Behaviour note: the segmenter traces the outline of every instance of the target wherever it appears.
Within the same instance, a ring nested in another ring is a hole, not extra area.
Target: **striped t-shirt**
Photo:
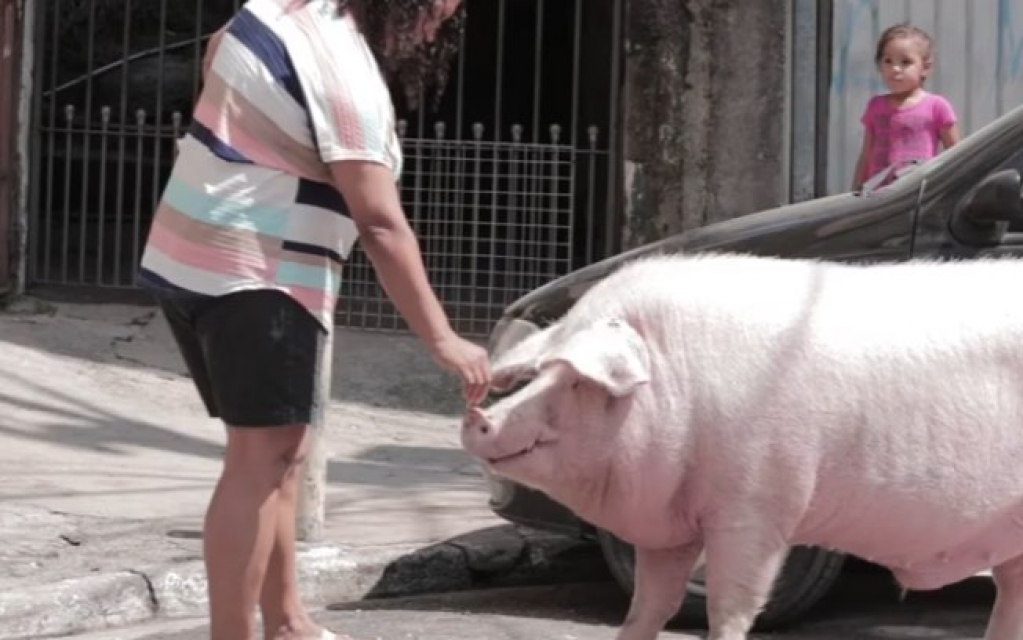
[[[330,331],[339,288],[341,268],[358,236],[341,194],[333,185],[327,163],[352,159],[379,162],[391,168],[397,180],[402,163],[391,96],[369,47],[349,15],[339,15],[335,0],[249,0],[232,20],[217,47],[187,134],[178,143],[179,153],[156,212],[141,263],[139,284],[147,289],[217,296],[245,290],[274,288],[292,296]]]

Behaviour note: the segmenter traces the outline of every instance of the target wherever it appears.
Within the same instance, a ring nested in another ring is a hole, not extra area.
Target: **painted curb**
[[[452,540],[427,547],[348,548],[335,545],[311,545],[300,549],[298,562],[300,583],[306,603],[311,607],[380,598],[407,596],[480,588],[610,580],[596,545],[576,538],[512,531]],[[183,564],[160,566],[69,579],[23,588],[16,592],[0,594],[0,640],[18,640],[104,630],[153,621],[206,616],[205,571],[202,562],[194,561]]]

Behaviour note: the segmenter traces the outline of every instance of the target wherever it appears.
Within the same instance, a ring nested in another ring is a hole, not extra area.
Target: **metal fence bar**
[[[90,182],[89,174],[90,166],[89,159],[92,139],[90,130],[92,121],[93,83],[93,78],[90,74],[86,80],[84,118],[82,133],[83,154],[81,188],[81,213],[79,221],[79,245],[78,249],[79,261],[79,282],[85,283],[86,237],[88,219],[85,213],[89,208],[88,201]],[[93,66],[95,48],[95,37],[96,11],[95,0],[88,0],[88,8],[88,40],[86,57],[88,66]]]
[[[101,112],[101,135],[99,193],[99,203],[97,215],[96,270],[96,282],[102,285],[103,275],[103,254],[105,238],[104,234],[106,214],[106,185],[107,163],[108,133],[110,124],[111,110],[109,106],[103,106]],[[83,243],[83,254],[85,247]]]
[[[532,134],[533,142],[539,142],[541,128],[540,119],[542,100],[543,58],[544,8],[544,0],[537,0],[536,23],[534,37],[535,44],[534,61],[534,71]]]
[[[142,162],[136,162],[136,171],[135,202],[134,211],[132,253],[133,281],[138,277],[141,241],[143,189],[143,166]],[[146,113],[144,109],[138,109],[136,113],[136,158],[142,158],[145,138]]]
[[[153,164],[152,178],[154,185],[160,183],[161,159],[161,141],[160,128],[162,124],[164,78],[168,8],[168,0],[160,0],[159,35],[159,46],[158,73],[155,110],[154,109]],[[155,212],[159,198],[159,192],[154,188],[151,195],[152,208]]]
[[[49,280],[51,265],[50,253],[52,245],[54,200],[55,189],[45,188],[45,216],[43,236],[43,246],[45,250],[36,255],[37,274],[42,271],[43,280]],[[55,147],[56,143],[57,120],[58,108],[56,95],[51,93],[49,103],[49,120],[47,137],[48,143],[46,185],[54,185],[54,166],[57,156]],[[62,0],[54,0],[54,10],[52,14],[53,31],[51,37],[55,43],[58,39],[62,9]],[[52,57],[51,62],[51,81],[56,85],[58,64],[60,57],[59,47],[53,47],[50,51]],[[44,11],[39,17],[41,25],[45,22],[46,15]],[[39,67],[45,67],[41,57]],[[39,91],[40,101],[44,91]],[[36,225],[40,216],[36,216]]]
[[[63,235],[63,245],[61,254],[62,262],[62,281],[68,281],[68,260],[70,253],[70,241],[69,237],[71,216],[70,212],[72,151],[73,147],[72,134],[75,109],[73,105],[68,105],[65,109],[65,161],[64,184],[64,224],[62,229]]]
[[[495,72],[495,101],[493,125],[494,140],[499,142],[502,128],[502,108],[504,74],[505,38],[507,11],[506,0],[498,0],[498,22],[497,45],[497,60]]]
[[[481,194],[479,181],[481,174],[480,146],[483,133],[482,124],[476,124],[473,128],[474,143],[469,149],[474,153],[472,191],[471,189],[472,201],[471,209],[472,213],[472,246],[478,249],[481,245],[481,214],[480,210]],[[469,268],[470,284],[474,287],[478,287],[479,261],[472,261]],[[479,318],[477,305],[471,305],[470,310],[469,321],[471,326],[475,326]]]
[[[30,187],[27,194],[27,218],[28,254],[25,261],[24,285],[28,285],[36,280],[40,271],[40,258],[42,252],[40,203],[42,199],[38,189],[32,188],[32,182],[38,182],[37,177],[42,174],[42,150],[49,148],[52,157],[52,135],[30,135],[30,152],[29,173]],[[45,85],[46,71],[45,61],[39,57],[38,51],[35,51],[33,57],[34,72],[30,122],[33,129],[38,129],[41,124],[41,114],[43,110],[43,92],[38,89]],[[33,17],[33,41],[38,43],[46,40],[46,28],[45,11],[37,6],[31,9]],[[58,7],[59,0],[54,0]]]
[[[122,53],[125,61],[121,68],[121,74],[119,116],[120,127],[117,134],[118,146],[117,175],[117,187],[115,217],[115,230],[112,284],[119,284],[121,280],[122,242],[122,224],[123,220],[125,188],[124,182],[125,168],[126,126],[128,115],[128,84],[130,67],[131,63],[129,59],[131,47],[132,2],[125,2],[124,25],[122,39]]]
[[[557,176],[557,167],[561,161],[562,148],[560,147],[561,127],[555,124],[550,126],[551,144],[551,161],[554,166],[552,172]],[[545,215],[557,210],[557,204],[562,194],[559,182],[554,180],[545,211]],[[558,236],[556,228],[552,225],[547,225],[547,243],[552,246],[556,244]],[[547,279],[553,279],[557,273],[556,261],[552,260],[547,262],[547,271],[545,275]],[[569,191],[570,204],[569,208],[574,211],[574,199],[571,189]],[[571,180],[574,182],[575,162],[569,162],[573,174]]]

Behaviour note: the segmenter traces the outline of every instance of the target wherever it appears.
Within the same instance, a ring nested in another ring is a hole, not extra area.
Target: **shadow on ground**
[[[885,640],[923,638],[961,640],[982,638],[995,593],[990,578],[973,578],[938,591],[923,593],[911,593],[904,599],[886,571],[865,563],[850,562],[831,592],[806,616],[787,627],[757,634],[758,638],[814,639],[838,637],[862,640]],[[329,608],[334,611],[374,610],[439,611],[524,617],[619,626],[628,609],[628,599],[618,586],[594,567],[590,575],[580,580],[568,579],[550,583],[548,588],[524,591],[504,585],[497,589],[339,604]],[[601,562],[598,551],[582,548],[560,562],[572,571],[579,571],[579,564],[594,565]],[[707,627],[675,621],[668,630],[702,634]]]
[[[151,303],[123,304],[93,304],[79,300],[54,302],[26,296],[0,309],[0,340],[60,356],[67,356],[101,364],[114,364],[130,369],[141,369],[176,378],[188,375],[162,317]],[[367,331],[336,327],[333,366],[332,397],[334,401],[387,409],[456,416],[464,407],[457,379],[438,367],[416,338],[408,333]]]
[[[0,438],[33,442],[49,446],[58,445],[73,451],[101,453],[107,456],[130,458],[141,448],[220,461],[225,450],[217,427],[206,432],[219,437],[215,441],[184,429],[174,430],[158,423],[63,391],[41,380],[33,379],[15,372],[6,372],[4,385],[0,392],[0,409],[9,417],[20,415],[46,416],[35,420],[31,429],[26,429],[14,418],[0,425]],[[457,448],[384,443],[366,446],[347,460],[330,460],[328,464],[328,482],[348,485],[369,484],[386,488],[422,488],[434,482],[449,488],[464,484],[466,490],[478,490],[481,482],[479,469],[468,455]],[[31,395],[13,391],[18,388],[31,390]],[[6,494],[8,498],[29,497]],[[125,487],[118,487],[117,492],[124,493]]]
[[[406,596],[451,591],[451,576],[464,576],[465,580],[459,591],[479,590],[544,585],[607,583],[612,579],[597,542],[579,536],[549,533],[509,524],[484,528],[419,549],[391,563],[361,602],[328,607],[337,610],[354,608],[389,608],[391,603],[410,602]]]

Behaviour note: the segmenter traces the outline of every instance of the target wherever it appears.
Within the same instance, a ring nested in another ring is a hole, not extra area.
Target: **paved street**
[[[336,630],[348,633],[358,640],[556,640],[612,640],[626,604],[617,588],[608,582],[588,585],[524,589],[509,589],[348,604],[318,613],[317,618]],[[912,594],[902,602],[888,575],[869,568],[855,566],[848,571],[833,593],[798,626],[776,634],[760,634],[757,638],[779,638],[787,640],[889,640],[929,638],[945,640],[980,640],[993,593],[989,579],[976,579],[933,594]],[[196,620],[161,626],[154,625],[129,631],[76,636],[76,640],[206,640],[205,627]],[[700,637],[677,630],[662,635],[664,640]]]

